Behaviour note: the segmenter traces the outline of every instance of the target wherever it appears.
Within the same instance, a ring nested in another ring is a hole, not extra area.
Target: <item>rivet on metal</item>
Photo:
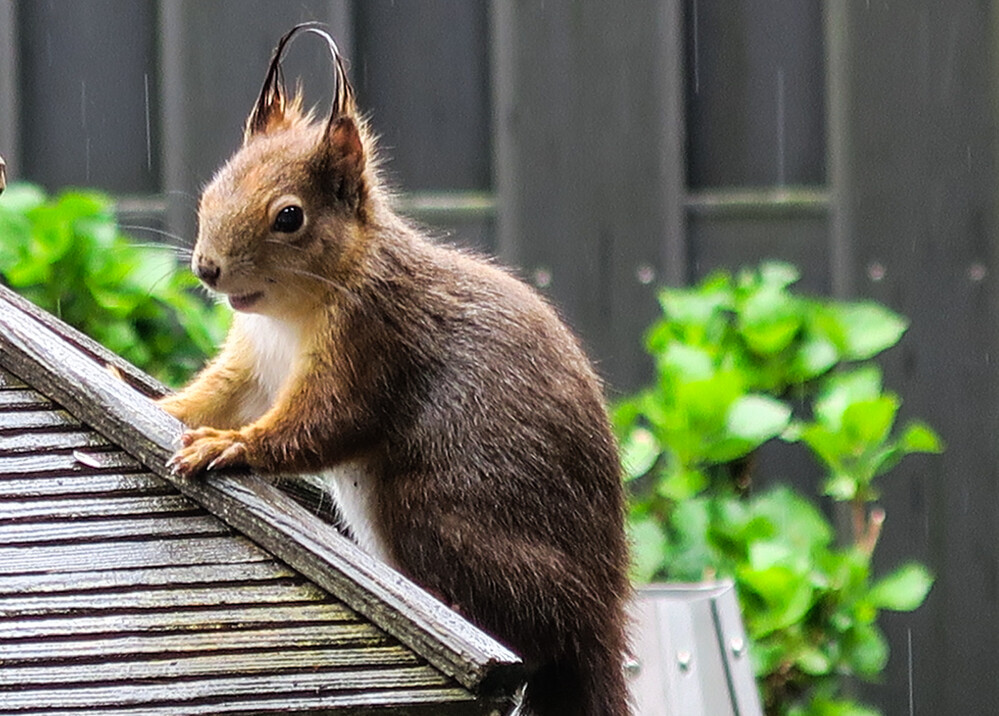
[[[682,650],[677,652],[677,662],[679,667],[682,672],[687,672],[690,670],[692,663],[692,656],[691,652]]]
[[[743,638],[739,637],[733,637],[730,642],[730,647],[733,654],[736,658],[742,657],[746,651],[746,644]]]

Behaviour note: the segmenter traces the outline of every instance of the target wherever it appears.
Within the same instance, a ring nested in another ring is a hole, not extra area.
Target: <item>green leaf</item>
[[[848,661],[857,674],[864,676],[872,676],[881,672],[887,663],[888,657],[888,645],[883,635],[874,625],[860,625],[855,628],[847,641],[848,646],[846,656]]]
[[[879,445],[887,439],[896,416],[900,401],[895,395],[887,394],[874,399],[859,401],[848,406],[842,414],[842,426],[844,430],[855,445],[867,447]]]
[[[746,615],[747,627],[751,636],[756,639],[799,622],[812,607],[814,603],[814,591],[808,580],[794,570],[778,565],[761,570],[757,570],[744,566],[740,567],[737,572],[740,589],[749,590],[759,596],[767,605],[766,609],[751,612]]]
[[[657,461],[661,452],[661,447],[653,434],[647,429],[637,427],[629,432],[621,447],[621,460],[626,479],[633,479],[646,474]]]
[[[775,566],[786,566],[792,559],[794,552],[789,544],[779,541],[759,541],[751,544],[749,551],[749,564],[755,570],[765,570]]]
[[[657,491],[661,497],[678,502],[688,500],[703,491],[708,486],[708,480],[702,470],[680,467],[680,468],[668,471],[660,482]]]
[[[916,421],[907,425],[899,441],[900,446],[908,453],[941,453],[944,448],[942,441],[935,431],[924,423]]]
[[[708,380],[715,372],[714,363],[709,353],[702,349],[682,344],[674,341],[666,349],[659,362],[660,370],[667,374],[673,375],[684,382]]]
[[[797,552],[808,553],[815,549],[829,544],[833,537],[833,530],[824,516],[814,505],[788,486],[778,486],[755,498],[750,505],[751,515],[766,517],[776,528],[776,532]]]
[[[836,363],[839,357],[838,351],[834,343],[825,336],[817,335],[809,335],[800,345],[792,363],[791,369],[796,380],[802,381],[812,379],[829,371]]]
[[[846,359],[865,360],[896,344],[907,329],[907,321],[897,314],[881,305],[869,301],[851,304],[843,304],[833,309],[843,326],[845,342],[844,351]]]
[[[800,273],[796,267],[790,263],[778,261],[767,261],[762,263],[759,271],[761,280],[764,285],[776,288],[783,289],[796,282],[800,279]]]
[[[726,278],[714,283],[707,283],[698,290],[664,288],[659,295],[659,301],[664,313],[671,321],[687,325],[706,325],[717,311],[731,304],[730,288]]]
[[[833,664],[830,657],[815,646],[803,648],[795,658],[794,663],[804,672],[811,675],[823,675],[828,674],[832,670]]]
[[[789,712],[789,716],[883,716],[880,712],[869,707],[848,700],[830,699],[817,695],[806,708]]]
[[[686,500],[677,504],[670,522],[670,532],[673,538],[667,568],[669,578],[676,581],[699,581],[703,579],[707,570],[718,563],[707,538],[710,520],[708,499],[701,497]]]
[[[838,501],[848,501],[853,499],[857,494],[859,488],[859,484],[856,478],[847,473],[841,472],[834,472],[823,482],[823,494],[831,497]]]
[[[802,325],[802,318],[798,304],[791,296],[781,289],[771,286],[765,286],[747,298],[739,309],[738,323],[740,332],[750,349],[757,354],[765,356],[777,354],[787,348],[794,339]]]
[[[661,527],[655,519],[648,517],[641,520],[631,522],[628,526],[629,535],[632,546],[632,579],[639,583],[647,583],[663,568],[667,550],[667,538]]]
[[[866,365],[857,369],[832,376],[827,379],[814,405],[814,413],[817,421],[835,430],[840,430],[843,414],[849,406],[856,402],[878,398],[882,394],[881,371],[874,365]]]
[[[44,190],[33,184],[22,182],[16,182],[7,187],[0,197],[0,212],[6,211],[16,214],[24,215],[44,204],[46,199]]]
[[[897,611],[912,611],[922,604],[933,583],[933,578],[923,565],[916,563],[908,563],[875,583],[869,592],[868,599],[875,607]]]
[[[782,401],[763,395],[745,395],[734,402],[728,410],[726,421],[726,428],[730,434],[753,444],[758,445],[780,434],[788,426],[792,410]]]

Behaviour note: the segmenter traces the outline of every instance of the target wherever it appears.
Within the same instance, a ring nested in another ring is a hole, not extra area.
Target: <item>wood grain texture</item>
[[[77,592],[68,594],[0,596],[0,617],[7,619],[29,616],[47,616],[51,615],[118,611],[139,609],[174,610],[189,608],[244,606],[257,604],[280,605],[327,601],[328,595],[310,582],[294,584],[268,584],[206,585],[176,589],[132,589],[124,591]],[[312,618],[307,609],[294,616],[296,620]]]
[[[388,646],[399,643],[369,623],[345,623],[324,625],[294,626],[269,629],[160,633],[133,635],[93,635],[89,638],[29,641],[18,645],[17,650],[7,649],[4,658],[4,667],[42,662],[68,663],[81,660],[94,661],[105,659],[118,661],[131,660],[141,656],[151,656],[241,652],[246,651],[264,653],[275,650]]]
[[[180,423],[156,407],[144,394],[108,373],[88,339],[67,340],[59,323],[23,311],[0,286],[0,364],[65,410],[35,410],[43,404],[8,378],[17,408],[0,414],[11,416],[7,438],[20,447],[17,455],[0,454],[0,473],[12,476],[6,488],[0,487],[0,523],[15,527],[7,538],[24,542],[0,547],[0,595],[32,581],[34,594],[59,595],[44,601],[6,601],[8,613],[0,612],[0,636],[18,641],[15,659],[26,664],[55,660],[104,658],[109,654],[261,649],[389,646],[397,639],[430,663],[432,680],[419,685],[447,695],[451,678],[481,696],[482,703],[505,704],[522,679],[517,657],[398,574],[373,559],[274,486],[253,475],[215,474],[204,480],[180,481],[164,468],[182,430]],[[259,568],[265,562],[273,571],[273,554],[350,608],[311,603],[295,604],[242,592],[243,607],[224,602],[240,591],[221,591],[192,611],[182,604],[205,596],[202,589],[168,597],[140,589],[113,597],[123,609],[102,617],[98,599],[77,594],[83,583],[96,590],[111,585],[142,587],[158,578],[162,585],[185,569],[187,578],[211,585],[216,578],[211,567],[197,574],[196,565],[227,565],[233,577],[233,563]],[[81,447],[73,451],[59,451],[57,439],[47,438],[35,453],[24,435],[73,435],[76,442],[86,443],[84,423],[125,453]],[[205,525],[193,519],[202,507],[257,544],[235,535],[197,534]],[[153,519],[182,520],[171,539],[148,527]],[[78,477],[101,482],[111,493],[89,492]],[[356,695],[368,681],[343,676]],[[28,539],[18,525],[38,525],[36,537]],[[129,539],[113,538],[114,529],[130,527]],[[392,682],[391,678],[371,673],[371,685]],[[163,493],[161,478],[185,496]],[[330,614],[349,615],[350,620],[330,625]],[[233,682],[233,697],[239,697],[246,682]],[[288,630],[265,620],[287,619]],[[411,691],[408,681],[395,679],[396,687]],[[374,707],[392,699],[368,701]],[[58,619],[47,607],[66,615]]]
[[[173,487],[164,480],[148,473],[136,473],[125,475],[116,473],[106,474],[92,473],[65,475],[61,474],[24,477],[6,477],[0,481],[0,500],[14,498],[67,497],[80,497],[90,494],[98,494],[106,496],[148,495],[176,493]]]
[[[439,688],[405,689],[391,691],[298,695],[281,695],[271,698],[220,702],[167,704],[154,707],[142,706],[137,708],[105,707],[90,707],[86,709],[87,716],[212,716],[224,714],[255,715],[271,714],[308,713],[324,716],[346,712],[354,716],[497,716],[508,711],[500,711],[496,704],[484,701],[472,701],[468,692],[460,689],[443,687]],[[46,710],[4,710],[0,704],[0,716],[34,716],[53,713]],[[59,714],[78,713],[78,710],[59,710]]]
[[[271,556],[241,536],[226,537],[184,538],[134,542],[123,541],[86,543],[70,545],[50,545],[11,547],[0,547],[0,575],[60,572],[90,571],[103,565],[113,565],[120,570],[174,565],[209,564],[261,561],[268,560]]]
[[[155,658],[124,662],[107,662],[76,665],[68,664],[23,666],[0,669],[0,688],[4,687],[83,683],[90,681],[108,683],[146,679],[163,679],[202,678],[217,675],[222,668],[227,674],[262,674],[342,667],[365,668],[384,666],[420,666],[420,660],[413,652],[401,646],[353,647],[334,650],[320,649],[232,653],[221,657],[215,654],[172,657],[167,659]]]
[[[228,527],[210,515],[197,514],[168,517],[152,516],[118,519],[105,519],[94,521],[77,521],[35,522],[6,525],[0,532],[0,546],[20,546],[32,544],[70,544],[121,539],[124,534],[131,541],[160,537],[199,537],[228,535],[232,533]]]
[[[299,581],[303,578],[283,564],[270,560],[256,562],[216,562],[212,563],[157,566],[147,566],[126,570],[106,568],[68,572],[0,575],[0,595],[53,594],[86,591],[100,591],[147,587],[186,587],[217,586],[224,583],[245,584],[282,580]]]
[[[41,432],[0,434],[0,455],[11,456],[22,454],[41,454],[57,450],[62,451],[78,449],[89,449],[105,447],[109,445],[108,441],[102,436],[92,431],[80,429],[76,430],[72,430]]]

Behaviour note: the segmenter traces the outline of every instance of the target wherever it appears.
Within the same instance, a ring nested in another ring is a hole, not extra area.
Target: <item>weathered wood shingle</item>
[[[359,713],[505,713],[516,681],[516,659],[387,568],[374,562],[269,485],[251,477],[221,477],[180,490],[162,469],[149,469],[167,447],[155,436],[136,452],[143,421],[169,426],[156,407],[136,421],[135,435],[120,427],[122,415],[100,420],[117,390],[132,390],[97,363],[91,346],[62,343],[54,353],[69,362],[92,361],[97,373],[81,364],[44,365],[47,342],[62,340],[50,318],[39,321],[0,288],[0,714],[87,714]],[[133,406],[149,402],[130,395]],[[157,388],[139,376],[140,387]],[[100,385],[78,385],[89,378]]]

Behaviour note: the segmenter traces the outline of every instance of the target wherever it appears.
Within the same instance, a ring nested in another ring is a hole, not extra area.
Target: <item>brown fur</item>
[[[400,569],[519,653],[534,672],[525,698],[538,715],[619,715],[628,713],[622,663],[625,646],[623,605],[628,593],[619,464],[598,380],[574,337],[541,296],[496,266],[426,239],[393,213],[373,162],[373,141],[355,107],[339,62],[339,93],[327,123],[311,122],[270,77],[248,123],[244,145],[204,190],[194,268],[218,267],[214,288],[229,295],[263,294],[251,310],[283,320],[303,337],[289,375],[269,409],[248,425],[237,418],[255,385],[249,337],[236,321],[219,356],[183,391],[162,401],[163,407],[192,427],[171,464],[183,475],[239,463],[269,472],[318,469],[358,460],[376,479],[378,525]],[[274,215],[288,195],[305,209],[306,225],[292,236],[271,231]]]

